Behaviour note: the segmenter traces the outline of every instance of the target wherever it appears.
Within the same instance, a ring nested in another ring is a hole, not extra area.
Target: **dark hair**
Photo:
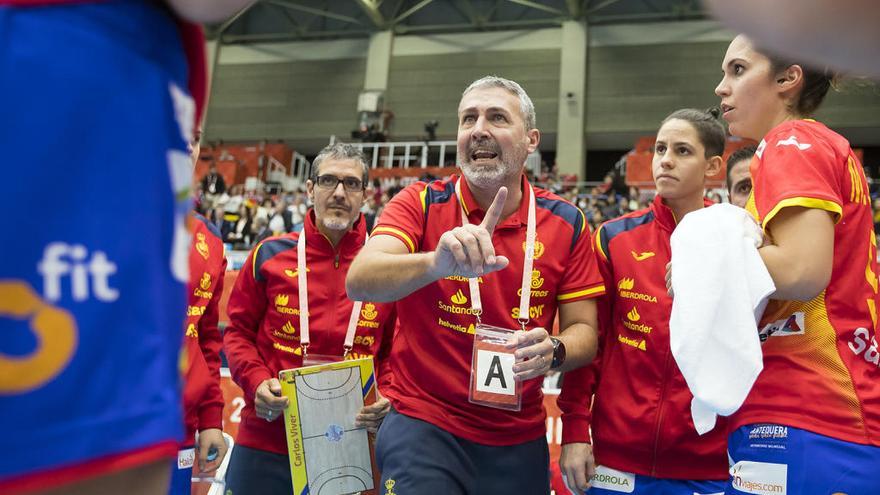
[[[675,111],[665,118],[661,123],[661,127],[671,120],[676,119],[686,121],[694,127],[703,146],[704,146],[706,159],[713,156],[720,156],[723,154],[726,142],[726,132],[724,127],[719,119],[720,111],[718,108],[711,108],[707,110],[701,110],[688,108]]]
[[[756,146],[750,145],[738,149],[729,156],[727,160],[727,178],[728,189],[731,185],[730,180],[730,176],[732,165],[744,160],[750,160],[756,152]]]
[[[365,155],[360,149],[353,145],[345,143],[336,143],[327,146],[321,150],[312,163],[309,178],[313,182],[317,179],[319,166],[325,159],[330,158],[344,160],[351,159],[360,163],[363,168],[362,177],[362,181],[365,187],[368,182],[368,167]]]
[[[837,76],[832,70],[821,70],[774,55],[761,52],[769,59],[774,76],[778,73],[793,65],[798,65],[802,68],[804,83],[801,91],[794,102],[793,109],[798,115],[804,117],[812,115],[819,107],[831,87]]]

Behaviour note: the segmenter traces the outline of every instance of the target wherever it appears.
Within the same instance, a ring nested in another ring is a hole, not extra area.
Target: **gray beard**
[[[326,217],[322,219],[323,226],[330,230],[342,231],[346,231],[350,229],[353,223],[353,222],[345,220],[340,218],[330,217]]]
[[[513,176],[518,176],[522,168],[525,161],[525,156],[518,164],[504,159],[497,165],[493,166],[474,166],[469,159],[465,160],[459,160],[458,165],[469,184],[471,184],[482,189],[486,189],[498,187],[505,184],[507,179]],[[517,161],[515,156],[513,161]]]

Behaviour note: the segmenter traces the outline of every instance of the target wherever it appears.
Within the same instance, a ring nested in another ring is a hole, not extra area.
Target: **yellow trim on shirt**
[[[604,259],[608,259],[607,255],[602,248],[601,241],[601,234],[602,226],[600,226],[597,230],[596,234],[595,235],[595,242],[597,251],[602,255]]]
[[[570,293],[562,294],[557,294],[557,301],[565,301],[589,295],[604,293],[605,289],[604,285],[599,285],[594,287]]]
[[[425,187],[419,194],[422,207],[423,211],[423,213],[427,213],[427,208],[426,199],[427,191],[428,187]]]
[[[379,234],[383,234],[387,235],[392,234],[401,238],[405,242],[411,253],[415,253],[415,247],[414,243],[410,237],[404,232],[398,229],[390,227],[384,226],[375,227],[371,235],[372,236]]]
[[[783,208],[797,206],[814,209],[821,209],[836,214],[835,225],[842,217],[842,207],[838,204],[832,201],[822,199],[805,197],[794,197],[785,199],[779,202],[762,221],[762,228],[765,230],[768,224]]]
[[[258,255],[259,251],[263,245],[263,242],[260,242],[254,250],[253,255],[251,259],[253,276],[254,280],[256,280],[256,260],[258,259]]]

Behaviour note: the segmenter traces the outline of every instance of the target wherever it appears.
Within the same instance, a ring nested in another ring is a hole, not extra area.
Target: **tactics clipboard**
[[[280,371],[279,376],[283,395],[289,398],[289,406],[284,412],[285,433],[287,440],[294,495],[340,495],[360,493],[372,493],[379,479],[373,452],[372,440],[365,429],[354,427],[355,417],[362,407],[376,402],[376,389],[373,357],[363,358]]]

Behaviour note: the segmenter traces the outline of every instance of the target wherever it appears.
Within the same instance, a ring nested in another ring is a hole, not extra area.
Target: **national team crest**
[[[204,233],[198,232],[196,236],[197,241],[195,245],[197,251],[203,258],[207,260],[209,256],[209,248]]]

